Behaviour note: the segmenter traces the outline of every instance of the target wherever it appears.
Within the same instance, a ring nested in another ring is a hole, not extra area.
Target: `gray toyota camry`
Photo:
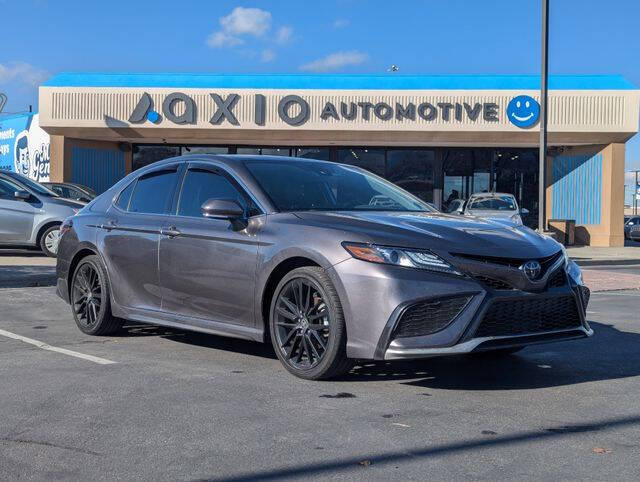
[[[70,304],[75,322],[84,333],[101,336],[117,331],[125,319],[271,343],[284,367],[299,378],[326,379],[347,372],[355,360],[412,359],[464,353],[512,353],[528,345],[590,336],[592,331],[585,317],[590,291],[584,286],[579,267],[569,259],[560,243],[522,226],[507,226],[487,220],[439,213],[416,197],[385,180],[357,167],[315,160],[275,157],[193,155],[164,160],[131,173],[63,224],[57,260],[57,293]]]

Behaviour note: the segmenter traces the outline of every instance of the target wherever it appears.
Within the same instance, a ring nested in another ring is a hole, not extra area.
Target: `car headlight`
[[[365,261],[382,264],[387,264],[419,269],[423,269],[447,274],[462,275],[458,270],[431,251],[393,247],[381,246],[371,244],[353,243],[345,243],[341,244],[354,258]]]

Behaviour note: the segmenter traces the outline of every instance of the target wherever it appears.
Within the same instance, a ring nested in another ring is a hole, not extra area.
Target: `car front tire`
[[[70,297],[73,316],[78,327],[83,333],[91,335],[108,335],[118,331],[122,325],[122,320],[113,316],[110,305],[110,287],[106,271],[99,257],[95,255],[91,255],[82,259],[78,264],[73,274]]]
[[[56,258],[57,256],[58,245],[60,238],[60,225],[56,225],[48,228],[43,232],[40,241],[40,247],[43,253],[49,257]]]
[[[286,274],[276,288],[271,302],[269,323],[272,343],[277,356],[286,369],[295,376],[305,379],[318,380],[333,378],[348,372],[353,362],[346,356],[347,333],[342,306],[336,290],[325,270],[319,267],[300,267]]]

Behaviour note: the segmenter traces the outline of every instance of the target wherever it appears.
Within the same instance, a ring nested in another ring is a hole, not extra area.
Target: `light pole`
[[[548,22],[549,0],[541,0],[542,6],[542,26],[541,49],[541,70],[540,111],[539,173],[539,200],[538,229],[540,233],[544,232],[546,228],[545,223],[546,211],[546,163],[547,141],[547,104],[548,82]]]

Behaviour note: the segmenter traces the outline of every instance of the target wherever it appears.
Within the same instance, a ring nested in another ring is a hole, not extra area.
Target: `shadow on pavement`
[[[215,477],[206,480],[212,481],[219,480],[232,481],[277,480],[287,478],[297,479],[305,477],[325,475],[339,471],[343,476],[345,471],[363,471],[367,465],[382,466],[427,459],[438,456],[457,454],[488,448],[494,448],[538,441],[543,443],[552,440],[557,440],[578,433],[593,433],[611,429],[640,425],[640,416],[627,416],[607,419],[585,424],[556,426],[506,435],[492,435],[487,437],[437,445],[417,447],[382,453],[365,453],[357,457],[345,458],[323,462],[297,465],[270,470],[250,472],[234,476],[221,478]]]
[[[202,347],[273,359],[277,358],[270,343],[259,343],[245,340],[207,334],[152,325],[126,324],[120,332],[114,336],[129,337],[156,336],[177,342]]]
[[[409,361],[377,362],[365,362],[358,365],[348,374],[337,380],[343,382],[398,381],[405,384],[424,388],[456,390],[521,390],[570,385],[593,381],[632,377],[640,375],[640,334],[619,331],[611,325],[591,322],[595,334],[593,338],[528,347],[516,354],[496,357],[471,355],[443,357]],[[180,343],[184,343],[201,347],[275,359],[275,354],[270,343],[265,344],[219,336],[148,325],[129,324],[124,327],[118,336],[158,336]]]
[[[471,355],[433,358],[409,362],[388,362],[368,363],[353,370],[344,380],[350,381],[385,380],[406,380],[405,384],[426,388],[456,390],[520,390],[569,385],[593,381],[632,377],[640,375],[640,334],[620,331],[610,325],[591,322],[595,334],[593,338],[528,347],[516,354],[492,357]]]
[[[0,266],[0,288],[18,288],[31,287],[56,286],[56,266],[43,266],[23,265],[21,266]]]

